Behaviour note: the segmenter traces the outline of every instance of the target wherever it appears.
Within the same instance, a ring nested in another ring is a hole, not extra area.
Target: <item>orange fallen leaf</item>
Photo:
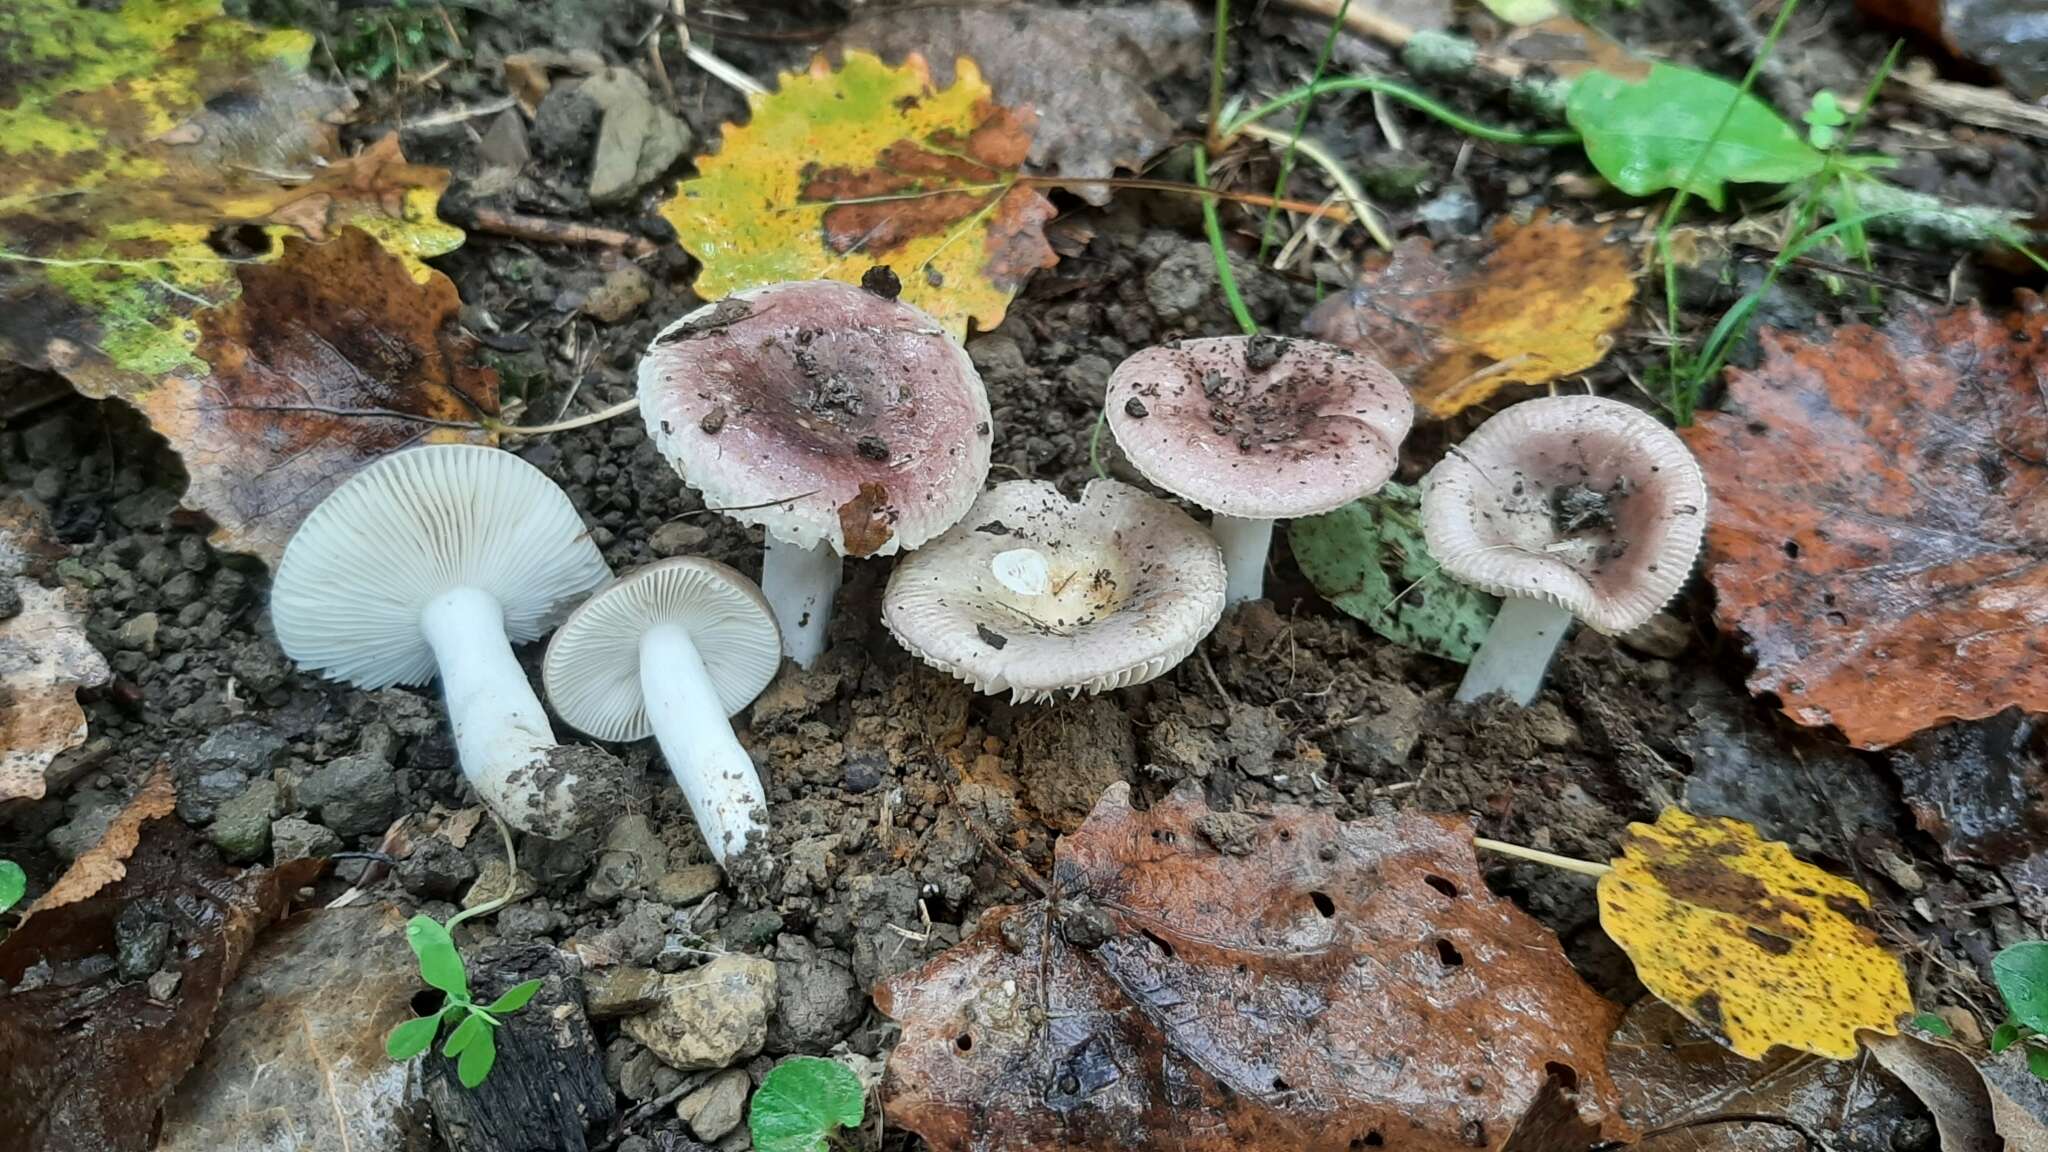
[[[1608,229],[1581,227],[1545,213],[1524,224],[1502,220],[1475,261],[1452,259],[1426,239],[1411,238],[1367,268],[1352,291],[1328,298],[1313,311],[1304,326],[1309,335],[1376,356],[1407,383],[1422,411],[1440,420],[1481,402],[1509,384],[1540,384],[1592,367],[1603,358],[1635,295],[1633,260],[1626,246],[1608,243]]]
[[[1767,332],[1758,368],[1730,372],[1725,412],[1705,412],[1685,436],[1707,474],[1716,507],[1706,535],[1706,571],[1715,588],[1720,626],[1743,634],[1756,660],[1750,690],[1778,695],[1786,714],[1803,725],[1833,725],[1858,747],[1881,748],[1953,719],[1981,719],[2012,706],[2048,712],[2048,412],[2039,383],[2048,373],[2048,308],[2029,295],[2018,312],[1995,318],[1975,309],[1906,312],[1883,328],[1849,326],[1809,339]]]
[[[126,862],[137,847],[144,823],[173,813],[177,796],[169,767],[160,765],[108,826],[98,843],[79,855],[53,885],[24,913],[24,922],[39,912],[60,908],[88,898],[126,876]]]
[[[45,774],[59,753],[83,743],[87,735],[87,719],[75,696],[78,689],[105,683],[112,675],[104,657],[90,644],[83,625],[87,607],[78,593],[61,585],[45,587],[38,570],[65,553],[49,541],[47,519],[42,509],[19,495],[0,499],[0,582],[12,586],[20,610],[0,623],[0,800],[41,798],[45,793]]]

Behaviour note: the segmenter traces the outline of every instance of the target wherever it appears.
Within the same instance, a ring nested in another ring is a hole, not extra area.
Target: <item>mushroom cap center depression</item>
[[[1072,635],[1094,621],[1115,612],[1129,596],[1131,582],[1124,558],[1116,548],[1101,544],[1085,543],[1073,545],[1028,546],[1003,551],[990,559],[991,584],[985,589],[989,600],[1027,628],[1048,635]]]
[[[726,418],[747,416],[803,450],[823,456],[857,456],[876,462],[894,461],[932,447],[928,445],[892,442],[889,432],[915,417],[920,383],[936,383],[937,367],[930,366],[922,335],[877,329],[804,329],[777,333],[750,346],[718,350],[716,375],[727,394],[723,408],[704,419],[704,432],[715,435]],[[920,366],[932,380],[918,380]]]

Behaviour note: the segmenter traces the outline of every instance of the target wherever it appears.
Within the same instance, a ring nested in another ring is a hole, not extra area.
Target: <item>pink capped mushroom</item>
[[[1413,418],[1413,399],[1392,373],[1374,359],[1328,343],[1271,336],[1197,338],[1144,349],[1120,363],[1110,378],[1106,403],[1109,426],[1130,462],[1152,483],[1209,510],[1229,574],[1229,603],[1260,597],[1273,521],[1324,513],[1376,491],[1390,479]]]
[[[1576,395],[1536,399],[1512,406],[1491,418],[1439,462],[1422,480],[1422,521],[1429,553],[1455,578],[1505,599],[1460,688],[1457,699],[1472,700],[1497,691],[1527,705],[1540,689],[1552,656],[1575,617],[1603,634],[1622,634],[1641,626],[1676,595],[1690,574],[1706,524],[1707,494],[1701,469],[1681,439],[1649,414],[1613,399]]]
[[[709,507],[765,530],[761,587],[781,627],[785,653],[806,668],[822,653],[843,557],[880,556],[915,548],[949,528],[972,504],[989,470],[992,423],[983,383],[960,345],[930,315],[895,299],[893,276],[870,273],[863,287],[825,280],[770,284],[696,310],[656,335],[638,370],[642,413],[655,443]]]

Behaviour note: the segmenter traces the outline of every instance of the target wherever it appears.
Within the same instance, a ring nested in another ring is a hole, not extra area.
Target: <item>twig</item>
[[[1474,836],[1473,841],[1474,846],[1507,856],[1580,874],[1596,877],[1604,876],[1613,870],[1610,865],[1581,860],[1489,838]]]
[[[479,105],[454,107],[416,120],[404,122],[401,126],[402,131],[411,132],[430,131],[463,123],[473,119],[493,115],[517,106],[517,98],[508,96]]]
[[[1240,129],[1244,134],[1269,143],[1290,143],[1293,149],[1323,170],[1345,201],[1354,219],[1360,223],[1383,250],[1392,250],[1395,243],[1362,190],[1332,154],[1316,140],[1307,136],[1292,134],[1251,122]]]
[[[652,255],[656,251],[655,244],[643,238],[624,231],[477,206],[469,211],[469,226],[473,230],[525,240],[566,245],[588,245],[618,250],[635,259]]]

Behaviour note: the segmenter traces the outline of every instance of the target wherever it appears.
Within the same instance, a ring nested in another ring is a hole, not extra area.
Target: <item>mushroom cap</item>
[[[491,594],[503,609],[505,635],[516,644],[544,636],[576,600],[611,577],[608,566],[566,494],[543,472],[511,452],[477,445],[449,444],[410,448],[378,459],[335,488],[295,531],[278,566],[271,596],[271,614],[280,646],[298,665],[367,689],[426,683],[436,675],[436,659],[421,629],[421,613],[432,600],[455,587],[470,586]]]
[[[896,639],[915,656],[989,694],[1009,691],[1018,702],[1102,691],[1151,680],[1184,659],[1216,624],[1224,607],[1226,578],[1221,552],[1208,532],[1178,508],[1131,486],[1108,480],[1091,480],[1077,502],[1069,502],[1049,481],[1007,481],[985,492],[953,530],[896,564],[883,599],[883,620]]]
[[[1457,579],[1497,595],[1530,597],[1557,604],[1602,634],[1621,634],[1644,624],[1682,588],[1701,546],[1708,499],[1701,469],[1681,439],[1652,416],[1623,402],[1574,394],[1536,399],[1513,405],[1487,420],[1422,479],[1422,521],[1428,550]]]
[[[1414,419],[1413,399],[1392,372],[1368,356],[1318,341],[1263,336],[1188,339],[1145,349],[1122,361],[1109,380],[1106,404],[1109,426],[1134,466],[1154,484],[1217,513],[1244,519],[1282,519],[1325,513],[1377,490],[1394,474],[1400,446]]]
[[[640,682],[640,641],[648,629],[667,624],[679,625],[690,635],[729,717],[749,705],[772,680],[781,664],[781,638],[772,611],[755,584],[733,568],[706,558],[678,557],[649,564],[617,578],[578,607],[553,635],[543,660],[542,675],[548,698],[564,721],[590,736],[611,741],[633,741],[652,734]]]
[[[885,555],[917,547],[952,525],[972,503],[988,473],[993,424],[983,384],[963,348],[923,311],[856,286],[823,280],[770,284],[696,310],[657,334],[638,370],[641,410],[654,443],[710,506],[804,548],[826,541],[843,556]]]

